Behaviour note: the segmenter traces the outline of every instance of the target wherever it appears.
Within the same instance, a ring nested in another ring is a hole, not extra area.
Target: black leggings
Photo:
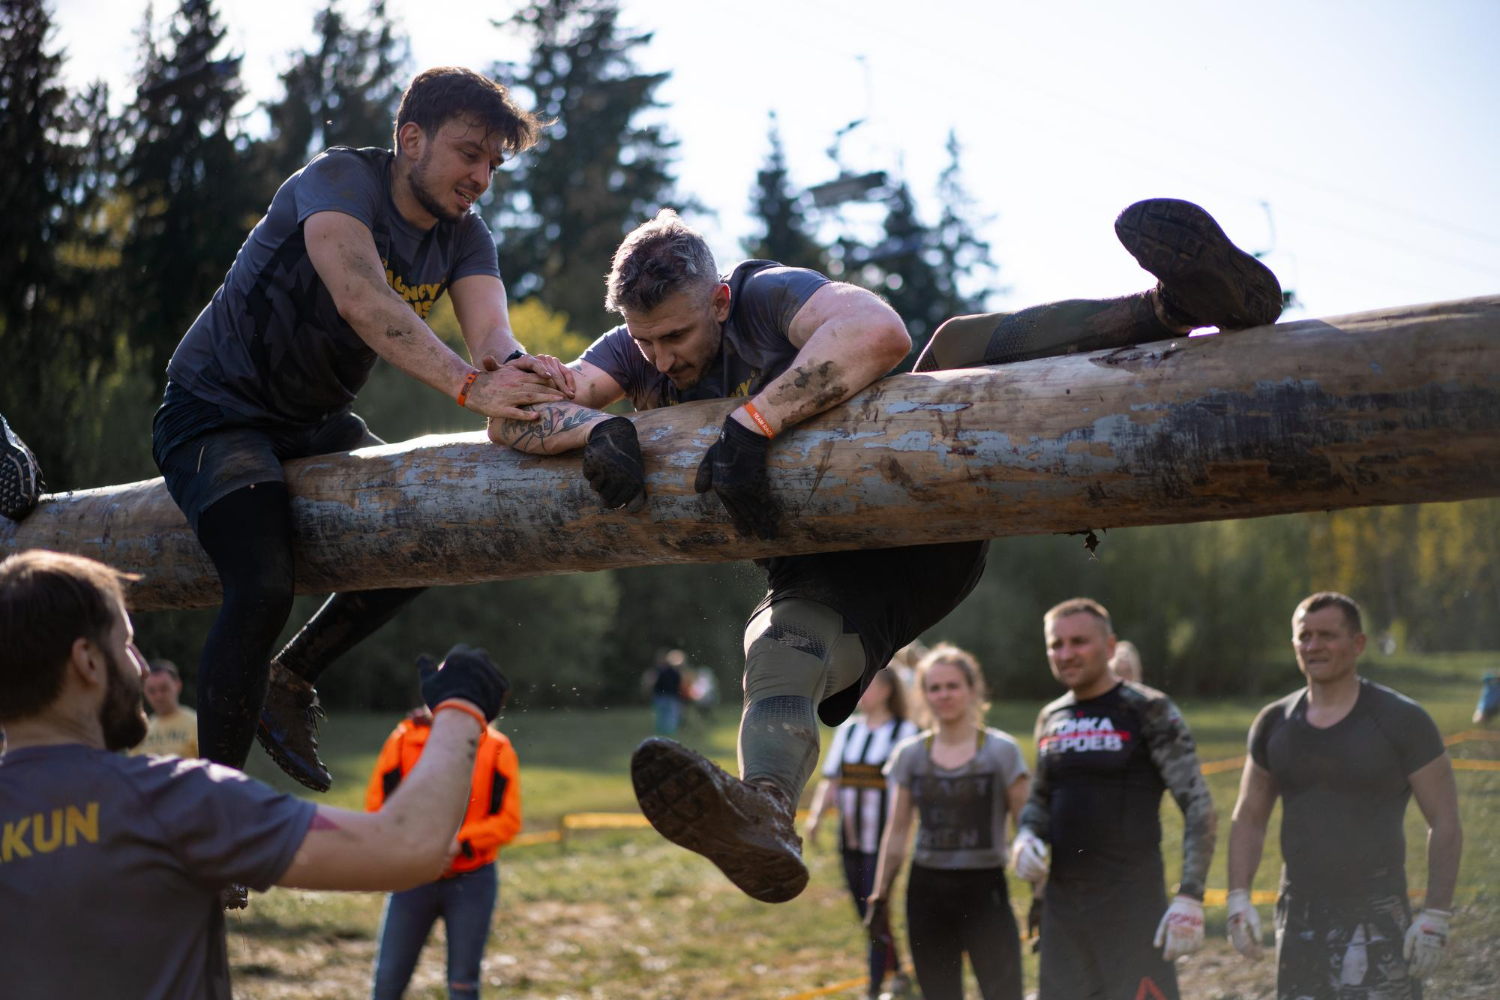
[[[285,482],[263,482],[231,492],[204,509],[199,518],[198,538],[218,572],[224,595],[223,604],[207,636],[199,662],[197,703],[200,753],[209,760],[242,769],[247,760],[267,691],[271,653],[292,609],[295,580],[289,496]],[[424,588],[404,588],[333,595],[277,657],[284,666],[313,681],[328,665],[390,619]]]
[[[967,951],[983,1000],[1021,1000],[1022,988],[1019,931],[1010,906],[1004,868],[955,870],[933,869],[912,864],[907,893],[907,919],[911,958],[924,1000],[962,1000],[962,956]]]

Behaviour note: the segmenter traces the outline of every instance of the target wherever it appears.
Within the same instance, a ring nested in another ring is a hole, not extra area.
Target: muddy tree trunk
[[[1359,506],[1500,496],[1500,296],[1278,325],[1250,331],[994,367],[889,378],[777,440],[768,459],[776,498],[788,512],[783,537],[769,543],[737,538],[714,497],[693,494],[694,469],[732,403],[716,401],[648,412],[635,417],[647,463],[649,504],[638,514],[603,511],[580,473],[578,455],[536,459],[490,445],[478,434],[436,437],[287,463],[297,537],[299,593],[461,583],[649,564],[722,561],[769,555],[1258,516]],[[19,526],[0,519],[0,554],[37,546],[82,553],[144,575],[130,596],[138,610],[211,605],[220,599],[216,575],[159,480],[53,496]]]

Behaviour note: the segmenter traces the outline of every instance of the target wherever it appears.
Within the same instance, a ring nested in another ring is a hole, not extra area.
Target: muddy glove
[[[1162,918],[1153,939],[1154,947],[1163,948],[1163,958],[1169,962],[1197,951],[1202,946],[1204,938],[1203,907],[1200,901],[1184,895],[1176,895]]]
[[[637,432],[632,421],[624,417],[613,417],[595,425],[591,430],[583,455],[583,473],[608,509],[622,508],[631,513],[639,511],[645,504],[645,488],[643,462]]]
[[[1048,872],[1047,845],[1026,827],[1017,834],[1011,849],[1011,862],[1014,873],[1024,880],[1035,883],[1045,878]]]
[[[475,649],[457,644],[446,655],[441,665],[435,665],[428,656],[419,657],[417,662],[421,683],[423,701],[434,711],[442,702],[452,699],[462,699],[471,702],[483,712],[487,720],[493,721],[503,707],[510,688],[509,683],[483,649]]]
[[[719,438],[708,450],[697,471],[694,488],[700,494],[713,489],[729,514],[737,533],[742,537],[754,536],[766,540],[774,538],[780,521],[780,511],[771,496],[764,462],[771,440],[737,422],[732,415],[725,419]]]
[[[1258,961],[1262,956],[1262,929],[1258,912],[1252,902],[1249,890],[1237,889],[1229,891],[1227,899],[1228,910],[1227,931],[1230,942],[1237,951],[1246,958]]]
[[[1408,963],[1408,972],[1411,977],[1418,979],[1426,978],[1436,969],[1444,956],[1448,939],[1451,911],[1424,909],[1414,919],[1405,936],[1403,954]]]

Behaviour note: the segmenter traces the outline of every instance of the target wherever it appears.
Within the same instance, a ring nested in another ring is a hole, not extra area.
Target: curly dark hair
[[[615,312],[630,310],[649,312],[670,296],[681,291],[709,291],[718,283],[719,277],[713,256],[703,236],[680,219],[674,210],[666,208],[628,234],[615,252],[607,281],[605,308]]]
[[[462,67],[437,67],[424,71],[415,77],[402,96],[395,123],[395,148],[399,148],[399,132],[406,123],[414,122],[429,136],[452,117],[463,114],[478,119],[486,130],[486,135],[499,134],[503,151],[512,155],[523,151],[536,144],[543,129],[552,123],[518,107],[506,89],[488,78]]]

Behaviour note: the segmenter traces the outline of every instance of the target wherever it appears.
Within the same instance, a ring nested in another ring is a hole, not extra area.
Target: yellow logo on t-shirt
[[[390,268],[389,261],[382,258],[388,285],[408,303],[419,317],[426,320],[431,308],[444,292],[446,286],[446,282],[432,283],[425,283],[410,285]]]
[[[50,853],[61,847],[74,847],[80,840],[95,843],[99,840],[99,802],[89,802],[83,810],[71,805],[6,822],[0,832],[0,863],[9,863],[38,854]]]

